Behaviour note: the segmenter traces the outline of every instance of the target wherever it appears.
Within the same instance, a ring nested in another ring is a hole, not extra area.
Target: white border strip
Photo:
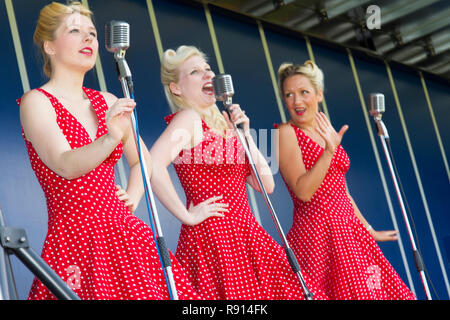
[[[160,35],[156,17],[152,1],[150,0],[146,0],[149,16],[155,41],[160,61],[162,60],[163,54],[163,47]]]
[[[214,26],[209,8],[207,4],[203,3],[204,10],[209,30],[217,62],[220,73],[225,73],[224,67],[215,31]],[[249,197],[252,210],[256,220],[262,227],[262,223],[258,206],[255,195],[255,192],[253,188],[247,188],[247,193]]]
[[[281,119],[282,122],[285,123],[287,119],[284,110],[283,105],[278,87],[277,80],[273,66],[271,57],[267,42],[267,41],[263,27],[260,21],[258,20],[257,19],[257,23],[260,36],[268,68],[273,87],[275,96]]]
[[[18,65],[23,91],[24,93],[30,90],[30,86],[28,77],[22,48],[19,34],[13,6],[12,0],[5,0],[5,4],[6,8],[12,36]]]
[[[214,26],[209,8],[207,4],[208,3],[203,3],[204,10],[209,30],[217,62],[220,74],[221,73],[225,73],[225,71],[217,39]]]
[[[304,38],[306,42],[306,45],[309,56],[312,61],[317,64],[315,58],[309,38],[306,35]],[[325,97],[325,92],[323,92],[323,99],[322,104],[324,111],[325,114],[331,122],[330,114],[329,114],[327,105]]]
[[[431,101],[425,81],[422,72],[419,72],[420,77],[428,107],[432,121],[433,125],[436,135],[441,153],[449,181],[450,183],[450,173],[449,166],[444,148],[441,137],[436,120]]]

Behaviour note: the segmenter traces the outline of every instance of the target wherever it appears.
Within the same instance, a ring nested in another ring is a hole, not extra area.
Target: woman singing
[[[162,202],[182,223],[181,232],[176,252],[176,256],[185,269],[194,288],[206,299],[305,299],[296,275],[292,272],[283,249],[270,237],[256,221],[251,211],[246,192],[246,184],[259,190],[242,146],[235,135],[232,123],[243,124],[245,134],[263,184],[268,193],[272,192],[274,185],[273,177],[264,158],[260,153],[249,133],[249,119],[237,104],[231,106],[231,116],[218,110],[212,84],[214,73],[207,62],[204,54],[194,47],[181,45],[177,50],[166,50],[162,61],[161,78],[169,102],[177,112],[165,118],[168,126],[152,147],[150,153],[153,160],[152,184],[155,192]],[[182,203],[170,179],[167,168],[172,162],[186,194],[186,205]],[[187,211],[213,213],[214,217],[200,221]],[[310,288],[316,294],[315,299],[326,299],[318,290]]]
[[[323,98],[323,72],[311,61],[307,61],[304,65],[284,64],[279,67],[279,84],[281,93],[291,118],[288,122],[279,126],[279,152],[278,156],[280,171],[293,200],[294,206],[293,225],[286,236],[301,266],[310,277],[315,285],[331,299],[415,299],[414,294],[409,290],[383,255],[375,241],[397,240],[397,231],[375,231],[364,218],[346,188],[345,175],[349,168],[350,162],[348,156],[340,144],[344,134],[348,128],[347,124],[336,132],[327,117],[317,109]]]
[[[83,299],[169,299],[168,292],[150,228],[132,214],[143,193],[140,164],[130,123],[130,115],[136,103],[129,99],[119,99],[107,92],[101,92],[83,87],[84,74],[94,67],[98,51],[97,31],[91,19],[91,12],[78,2],[65,5],[54,2],[44,7],[41,11],[33,39],[44,56],[44,71],[50,80],[39,88],[29,91],[18,101],[23,134],[32,167],[45,194],[48,210],[48,231],[41,256],[59,276]],[[173,259],[173,269],[180,299],[194,299],[199,298],[187,281],[179,264]],[[120,158],[123,151],[130,168],[127,191],[116,187],[114,181],[114,165]],[[55,297],[39,280],[35,279],[28,299],[54,299]],[[151,166],[150,157],[144,143],[141,141],[148,165]]]

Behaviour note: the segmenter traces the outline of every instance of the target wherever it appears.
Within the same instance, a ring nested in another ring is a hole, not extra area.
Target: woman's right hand
[[[202,202],[195,206],[194,206],[192,200],[188,208],[189,216],[189,222],[184,224],[192,226],[199,224],[205,220],[211,217],[224,217],[224,214],[221,212],[229,212],[227,208],[229,204],[215,202],[223,198],[223,196],[217,196],[208,199]]]
[[[228,125],[229,129],[234,129],[234,124],[237,125],[242,124],[243,126],[244,134],[248,134],[249,132],[250,127],[249,122],[249,118],[245,115],[245,111],[241,109],[239,104],[232,104],[229,108],[230,113],[229,115],[227,111],[222,111],[222,113]]]
[[[120,98],[107,110],[105,116],[105,120],[107,127],[108,131],[108,135],[116,141],[121,141],[128,129],[130,125],[130,121],[131,113],[136,105],[135,101],[131,99],[125,98]]]

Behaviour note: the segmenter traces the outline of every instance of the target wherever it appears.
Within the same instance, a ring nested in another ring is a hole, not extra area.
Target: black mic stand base
[[[17,300],[18,297],[11,266],[9,258],[9,254],[15,254],[22,263],[47,287],[49,291],[55,295],[59,300],[81,300],[58,275],[48,265],[29,245],[25,230],[16,228],[8,227],[4,225],[3,217],[0,210],[0,238],[1,242],[0,265],[0,299],[7,300]]]

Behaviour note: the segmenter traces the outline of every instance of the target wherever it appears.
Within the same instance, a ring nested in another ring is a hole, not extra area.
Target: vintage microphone
[[[137,146],[141,168],[146,198],[147,207],[150,219],[150,223],[155,239],[156,247],[161,264],[168,289],[171,300],[178,300],[178,296],[172,270],[171,261],[169,251],[163,235],[157,211],[148,173],[144,155],[141,148],[139,136],[139,130],[138,126],[136,108],[132,112],[131,118],[135,141]],[[134,89],[131,72],[125,59],[125,53],[129,46],[129,23],[121,21],[112,21],[105,25],[105,42],[107,50],[113,53],[124,96],[128,98],[134,99]]]
[[[302,275],[299,264],[293,252],[288,243],[279,221],[258,173],[255,166],[253,158],[248,147],[248,143],[243,132],[243,124],[234,125],[235,130],[240,141],[243,146],[249,161],[253,173],[256,178],[266,203],[281,239],[290,265],[293,271],[297,276],[303,289],[304,295],[307,300],[313,300],[314,293],[310,292]],[[232,98],[234,94],[234,90],[231,77],[229,74],[222,74],[214,76],[213,80],[213,85],[216,99],[219,101],[223,101],[224,106],[231,119],[231,113],[230,108],[232,104]]]
[[[385,102],[384,95],[380,93],[373,93],[369,95],[370,116],[373,116],[384,152],[392,178],[406,227],[412,248],[416,268],[419,273],[426,296],[428,300],[432,300],[425,274],[425,266],[421,254],[416,245],[415,241],[406,210],[404,201],[402,195],[403,191],[394,160],[390,144],[388,131],[382,120],[381,121],[382,115],[385,111]]]

